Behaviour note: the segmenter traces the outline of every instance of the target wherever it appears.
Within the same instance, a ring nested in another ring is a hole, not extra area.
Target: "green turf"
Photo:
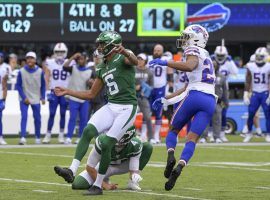
[[[53,165],[69,166],[75,150],[74,147],[48,148],[0,148],[0,199],[25,199],[29,200],[44,199],[48,200],[59,199],[87,199],[92,198],[96,199],[117,200],[141,199],[146,200],[155,199],[159,200],[172,199],[235,199],[239,200],[256,199],[270,199],[270,146],[220,146],[198,146],[194,156],[189,165],[184,170],[174,189],[168,193],[164,189],[164,184],[166,180],[163,176],[163,171],[166,158],[166,152],[165,147],[154,147],[154,151],[150,163],[142,173],[143,180],[140,185],[144,191],[140,193],[132,193],[124,191],[129,175],[125,175],[112,177],[111,181],[119,184],[119,190],[114,192],[110,191],[104,191],[104,196],[94,197],[88,197],[82,196],[82,191],[72,191],[70,187],[59,177],[54,174]],[[183,147],[177,147],[177,158]],[[50,185],[37,182],[56,183],[60,185]],[[18,182],[18,180],[35,181],[31,183],[25,182]],[[15,139],[8,139],[8,143],[13,143]],[[42,190],[52,192],[50,193],[44,193],[37,190]],[[84,164],[82,164],[80,170],[83,170]],[[255,187],[266,187],[260,189]],[[237,140],[240,138],[233,138]]]

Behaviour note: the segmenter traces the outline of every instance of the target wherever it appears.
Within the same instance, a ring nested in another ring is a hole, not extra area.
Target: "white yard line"
[[[109,191],[112,192],[126,192],[130,193],[143,194],[155,196],[162,196],[176,198],[188,199],[195,200],[212,200],[210,199],[201,198],[186,196],[182,196],[170,194],[164,194],[151,192],[143,191],[139,191],[121,190],[117,190],[113,191]],[[41,182],[29,180],[14,179],[6,178],[0,178],[0,181],[8,181],[24,183],[32,183],[37,184],[52,185],[63,186],[70,187],[70,185],[69,184],[65,184],[49,182]],[[42,192],[46,193],[53,192],[55,191],[38,190],[34,190],[33,191],[38,192]]]
[[[10,154],[19,155],[23,155],[38,156],[53,157],[60,157],[69,158],[73,158],[73,156],[69,155],[62,155],[52,154],[38,153],[24,152],[20,152],[0,151],[0,154]]]
[[[211,199],[200,198],[187,196],[183,196],[171,194],[164,194],[160,193],[148,192],[140,191],[124,190],[118,190],[114,191],[111,192],[115,192],[124,192],[122,191],[126,192],[140,194],[145,194],[153,196],[162,196],[174,198],[186,199],[197,200],[209,200]]]
[[[31,190],[34,192],[47,193],[56,193],[56,191],[52,191],[44,190]]]
[[[260,186],[258,186],[254,188],[259,189],[270,190],[270,187]]]
[[[266,153],[270,152],[270,150],[257,149],[253,149],[237,148],[230,148],[222,147],[218,147],[214,146],[216,147],[206,146],[202,146],[199,148],[214,149],[226,150],[233,151],[240,151],[255,152],[266,152]]]

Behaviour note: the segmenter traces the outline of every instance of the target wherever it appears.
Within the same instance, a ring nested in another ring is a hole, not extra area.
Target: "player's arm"
[[[249,69],[247,69],[246,75],[245,90],[245,91],[249,92],[251,89],[251,85],[252,77],[251,73]]]
[[[8,75],[5,75],[2,80],[2,85],[3,95],[3,99],[5,102],[7,95],[7,85]]]
[[[81,55],[81,53],[76,53],[68,59],[64,64],[63,66],[63,70],[71,73],[72,71],[72,64],[71,66],[72,61],[78,59]]]
[[[118,44],[116,45],[115,46],[115,47],[113,51],[117,53],[121,54],[125,56],[125,61],[124,59],[125,64],[130,65],[137,65],[138,63],[137,57],[134,55],[132,51],[125,49],[122,45]]]
[[[186,62],[176,61],[176,62],[171,60],[167,62],[167,66],[173,68],[177,70],[188,72],[190,72],[194,70],[198,65],[199,64],[199,60],[197,56],[192,55],[188,55],[187,58]]]
[[[168,67],[167,70],[167,80],[169,87],[169,92],[171,92],[172,94],[173,90],[173,69]]]
[[[101,79],[97,78],[96,78],[93,84],[93,85],[90,90],[82,91],[77,91],[66,88],[58,87],[54,88],[56,89],[54,90],[56,95],[59,96],[69,95],[80,99],[86,100],[90,100],[94,98],[99,93],[103,86],[103,81]]]
[[[50,79],[50,74],[51,76],[50,71],[46,63],[46,62],[45,60],[42,64],[42,68],[45,74],[46,87],[47,91],[49,89]]]

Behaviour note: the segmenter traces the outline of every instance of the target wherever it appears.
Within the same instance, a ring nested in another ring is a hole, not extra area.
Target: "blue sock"
[[[190,141],[186,143],[181,155],[180,160],[184,160],[186,163],[186,165],[191,158],[192,157],[195,150],[196,144],[192,141]]]
[[[170,130],[166,138],[166,145],[167,149],[173,148],[173,150],[176,146],[177,142],[177,137],[178,133],[175,132],[171,130],[171,132]]]

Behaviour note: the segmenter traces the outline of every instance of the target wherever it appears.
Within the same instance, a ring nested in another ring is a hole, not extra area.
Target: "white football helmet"
[[[228,52],[226,47],[224,46],[217,46],[214,53],[217,60],[217,62],[222,63],[225,61],[228,55]]]
[[[267,49],[264,47],[259,47],[255,52],[255,61],[257,64],[261,64],[265,63],[267,58],[268,58],[269,55]]]
[[[68,50],[66,45],[64,44],[66,43],[57,43],[54,48],[53,53],[54,51],[54,55],[56,59],[65,59],[67,56]]]
[[[184,49],[188,47],[189,46],[197,46],[203,48],[205,48],[207,42],[209,37],[209,35],[206,29],[200,25],[196,24],[186,27],[185,29],[181,34],[179,39],[177,39],[176,44],[177,48],[181,48]]]

